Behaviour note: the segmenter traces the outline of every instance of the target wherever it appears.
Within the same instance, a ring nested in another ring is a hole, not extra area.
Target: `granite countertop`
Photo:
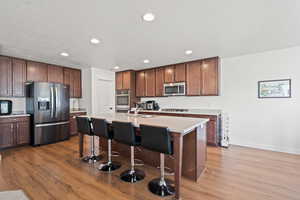
[[[188,109],[188,111],[180,112],[181,111],[176,112],[170,111],[164,111],[160,109],[160,110],[155,111],[153,110],[140,110],[140,112],[145,112],[162,113],[168,113],[185,114],[191,114],[208,115],[221,115],[222,111],[217,109]]]
[[[178,117],[161,116],[157,115],[146,115],[138,114],[138,115],[123,113],[104,113],[99,115],[91,116],[79,116],[81,117],[85,117],[106,119],[108,123],[111,123],[112,121],[131,122],[135,127],[139,127],[140,124],[150,125],[155,126],[159,126],[168,127],[171,132],[174,132],[184,134],[191,132],[191,131],[200,126],[202,126],[210,120],[208,119],[204,118],[200,118]]]
[[[86,109],[80,108],[78,109],[70,109],[70,113],[75,113],[86,112]]]
[[[16,113],[13,112],[12,114],[8,115],[0,115],[0,118],[4,118],[17,117],[27,117],[31,115],[29,114],[27,114],[23,112],[14,112]]]

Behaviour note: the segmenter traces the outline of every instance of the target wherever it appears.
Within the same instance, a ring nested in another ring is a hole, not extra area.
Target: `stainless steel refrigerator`
[[[70,136],[69,111],[69,86],[63,84],[44,82],[34,82],[26,85],[26,107],[27,113],[31,114],[31,144],[35,146],[39,145],[52,143],[68,139]]]

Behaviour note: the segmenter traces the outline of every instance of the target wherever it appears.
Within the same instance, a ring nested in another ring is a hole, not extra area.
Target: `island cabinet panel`
[[[64,83],[64,81],[63,68],[59,66],[52,65],[48,65],[48,82],[63,83]]]
[[[116,83],[116,89],[119,90],[123,89],[123,72],[116,72],[116,77],[115,75]]]
[[[174,72],[175,78],[174,76],[175,82],[185,82],[186,80],[186,65],[184,64],[177,64],[177,66],[176,64],[174,68],[175,70],[175,74]]]
[[[145,96],[147,97],[151,97],[155,96],[155,69],[149,69],[151,70],[146,70],[145,73]]]
[[[155,92],[156,90],[155,95],[155,96],[159,96],[157,97],[163,96],[164,92],[164,86],[163,88],[164,82],[164,68],[156,68],[155,71],[155,89],[156,87]]]
[[[25,60],[17,59],[12,59],[12,72],[13,70],[12,77],[12,88],[13,86],[12,92],[12,96],[17,97],[24,97],[25,95],[26,72],[26,62]]]
[[[131,87],[131,71],[124,71],[122,74],[122,89],[130,89]]]
[[[213,58],[211,59],[207,59],[202,61],[202,70],[201,68],[202,74],[202,95],[213,96],[218,95],[218,60],[217,58]]]
[[[136,96],[139,97],[144,97],[145,95],[145,71],[139,71],[137,72],[136,73]]]
[[[29,61],[27,63],[27,81],[32,81],[47,82],[48,80],[48,68],[47,64],[37,62]]]
[[[165,83],[171,83],[175,82],[175,70],[173,65],[169,66],[164,67],[164,73],[165,71],[164,75],[164,79]]]
[[[202,81],[201,70],[201,61],[193,61],[195,62],[191,62],[187,63],[186,68],[186,89],[187,89],[186,94],[190,96],[197,96],[201,95],[201,85]]]
[[[12,96],[12,61],[10,58],[2,56],[0,56],[0,96],[5,97]]]

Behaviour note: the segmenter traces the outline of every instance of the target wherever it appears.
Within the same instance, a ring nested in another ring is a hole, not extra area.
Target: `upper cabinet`
[[[12,62],[11,58],[6,57],[2,56],[0,56],[0,96],[5,97],[13,96],[12,95]]]
[[[213,96],[218,95],[218,82],[219,78],[218,71],[218,59],[214,58],[210,59],[207,59],[202,61],[202,66],[201,70],[202,74],[202,95]]]
[[[116,89],[119,90],[123,89],[123,72],[116,72],[116,77],[115,75],[116,79],[115,77],[116,81]]]
[[[32,81],[47,82],[48,80],[48,68],[47,64],[43,63],[36,62],[30,61],[28,61],[27,64],[27,81]]]
[[[63,72],[63,68],[59,66],[52,65],[48,65],[48,82],[63,83],[64,83],[63,77],[64,78]]]
[[[201,95],[201,82],[202,84],[201,78],[202,80],[201,73],[201,66],[202,62],[200,61],[193,61],[195,62],[191,62],[187,63],[186,68],[186,79],[187,77],[186,84],[186,94],[190,96],[197,96]]]
[[[117,90],[128,89],[132,89],[134,81],[133,78],[134,80],[134,73],[131,69],[130,71],[116,72],[116,88]]]
[[[25,60],[17,59],[12,59],[12,72],[13,70],[12,77],[12,86],[13,88],[12,92],[12,96],[17,97],[24,97],[25,95],[26,72],[26,62]]]
[[[145,95],[145,71],[139,71],[137,72],[136,73],[136,96],[139,97],[144,97]]]
[[[154,97],[156,92],[155,87],[156,86],[155,83],[155,69],[151,69],[149,70],[145,70],[145,96],[148,97]]]
[[[175,64],[174,71],[174,78],[175,82],[185,82],[186,80],[186,65],[184,64],[177,64],[176,66]]]
[[[157,97],[163,96],[163,90],[164,86],[163,88],[164,82],[164,68],[156,68],[155,71],[155,96],[159,96]]]
[[[173,64],[172,66],[168,66],[164,67],[164,79],[165,83],[171,83],[175,82],[175,70]]]
[[[63,76],[64,84],[69,85],[70,89],[70,98],[81,98],[82,96],[82,90],[81,75],[81,71],[76,69],[66,68],[64,68],[63,71]]]

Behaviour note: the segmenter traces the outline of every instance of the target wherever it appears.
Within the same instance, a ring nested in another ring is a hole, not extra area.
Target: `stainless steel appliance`
[[[177,83],[172,83],[164,84],[164,96],[176,96],[185,95],[186,93],[186,83],[184,82],[179,82]]]
[[[10,115],[12,112],[12,101],[8,100],[0,100],[0,115]]]
[[[43,82],[34,82],[27,85],[26,88],[27,97],[26,100],[26,107],[27,113],[32,115],[32,131],[31,144],[35,146],[35,145],[39,145],[51,143],[68,139],[70,137],[69,116],[69,86],[63,84]]]
[[[130,109],[130,90],[116,90],[116,112],[128,112]]]
[[[158,103],[157,103],[153,100],[149,100],[151,101],[147,101],[145,102],[146,106],[146,110],[159,110],[159,108]]]

